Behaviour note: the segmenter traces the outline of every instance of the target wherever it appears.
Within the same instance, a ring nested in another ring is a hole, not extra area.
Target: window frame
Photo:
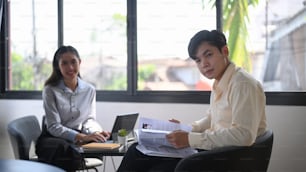
[[[127,91],[107,91],[97,90],[97,101],[102,102],[123,102],[156,103],[181,103],[204,104],[209,104],[210,100],[210,91],[137,91],[137,10],[137,0],[127,0],[127,51],[128,56],[127,67]],[[8,82],[7,70],[9,62],[8,55],[9,48],[8,41],[8,14],[7,1],[5,0],[0,5],[3,9],[3,13],[1,22],[0,49],[0,99],[34,99],[32,100],[42,99],[42,91],[10,91],[6,90]],[[306,92],[265,92],[266,96],[266,105],[281,105],[306,106]],[[58,45],[62,45],[64,36],[63,29],[63,0],[58,0]],[[217,24],[216,28],[221,30],[222,26],[222,0],[216,0],[216,18]]]

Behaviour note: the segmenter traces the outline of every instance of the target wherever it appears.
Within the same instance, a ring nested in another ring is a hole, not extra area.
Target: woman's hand
[[[95,142],[103,142],[108,141],[106,140],[110,138],[110,132],[104,131],[100,132],[95,132],[91,134],[86,135],[86,134],[81,133],[77,134],[76,138],[77,142],[81,143],[92,142],[92,141]]]
[[[111,135],[112,134],[108,131],[102,131],[101,134],[107,139],[109,139]]]

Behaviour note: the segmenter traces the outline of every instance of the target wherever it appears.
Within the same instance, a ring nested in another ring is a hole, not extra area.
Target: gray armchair
[[[42,131],[37,118],[33,115],[29,115],[21,118],[16,119],[10,122],[7,129],[10,137],[11,143],[14,153],[16,159],[29,160],[38,161],[37,157],[36,156],[32,157],[29,156],[30,152],[31,144],[33,143],[35,144]],[[97,167],[103,165],[103,161],[97,158],[84,158],[84,169],[92,169],[96,171],[98,171]],[[42,126],[45,127],[43,124]],[[43,123],[44,124],[44,120]]]
[[[241,146],[243,147],[236,146],[226,147],[208,151],[203,151],[189,156],[183,159],[178,163],[176,167],[175,172],[256,172],[266,172],[268,168],[269,163],[272,150],[273,142],[273,133],[270,129],[266,133],[256,139],[255,143],[251,146]]]
[[[37,161],[37,157],[30,157],[30,152],[31,144],[34,143],[34,145],[41,132],[41,129],[38,121],[36,117],[32,115],[31,116],[21,117],[23,118],[16,119],[9,123],[7,129],[10,137],[11,143],[14,153],[16,159],[28,160],[32,160]]]

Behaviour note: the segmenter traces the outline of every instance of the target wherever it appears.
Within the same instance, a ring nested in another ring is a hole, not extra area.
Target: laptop
[[[126,129],[127,130],[129,134],[128,135],[128,141],[134,139],[134,128],[139,115],[139,113],[131,113],[129,114],[117,115],[111,131],[111,135],[108,141],[106,142],[117,142],[118,130],[122,129]]]

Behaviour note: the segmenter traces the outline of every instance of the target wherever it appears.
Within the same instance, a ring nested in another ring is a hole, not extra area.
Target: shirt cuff
[[[207,137],[205,133],[191,132],[188,135],[188,139],[190,147],[194,148],[199,149],[209,150],[212,149],[212,145],[208,142]]]
[[[201,133],[191,132],[188,134],[188,138],[190,147],[197,148],[199,148],[201,144]]]
[[[78,133],[77,131],[71,130],[71,132],[69,132],[67,137],[68,139],[69,140],[74,143],[76,142],[75,138]]]

